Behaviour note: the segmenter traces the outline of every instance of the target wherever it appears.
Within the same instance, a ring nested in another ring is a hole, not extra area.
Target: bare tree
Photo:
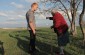
[[[45,2],[42,3],[46,3],[45,4],[50,1],[50,3],[54,4],[54,6],[47,10],[47,11],[53,9],[54,8],[56,8],[62,11],[66,14],[71,25],[71,32],[74,37],[77,33],[75,22],[76,17],[78,9],[82,1],[83,0],[41,0]],[[71,13],[71,18],[70,16]],[[70,11],[70,15],[69,13]],[[67,5],[66,6],[66,4],[67,4]],[[57,8],[57,6],[58,6],[58,7]],[[46,11],[45,11],[45,12],[46,12]]]
[[[72,30],[71,34],[72,33],[74,37],[77,33],[76,30],[77,32],[75,24],[75,20],[77,13],[79,5],[80,4],[82,0],[71,0],[70,5],[71,9],[70,9],[72,17],[71,30]]]
[[[85,12],[85,0],[83,0],[83,8],[79,18],[79,22],[82,33],[83,34],[84,42],[85,44],[85,25],[83,21],[83,17]]]

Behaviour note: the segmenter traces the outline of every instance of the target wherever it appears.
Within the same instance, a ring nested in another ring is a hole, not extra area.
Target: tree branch
[[[69,15],[68,10],[62,2],[61,0],[58,1],[62,4],[62,5],[66,11],[68,18],[71,24],[71,20]]]
[[[77,11],[79,6],[82,1],[83,0],[80,0],[78,4],[76,6],[76,11]]]

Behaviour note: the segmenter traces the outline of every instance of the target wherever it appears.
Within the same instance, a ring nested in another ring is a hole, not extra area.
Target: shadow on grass
[[[60,49],[54,46],[51,45],[43,42],[41,42],[36,40],[36,47],[37,47],[37,50],[35,55],[56,55],[56,53],[59,53],[58,49],[59,50]],[[14,36],[13,35],[9,34],[9,36],[18,40],[17,45],[21,50],[25,51],[26,53],[31,54],[29,53],[29,40],[30,38],[28,36],[24,36],[24,38],[28,39],[28,40],[24,40],[22,38],[20,38],[21,36],[19,34],[16,34]],[[66,55],[72,55],[70,54],[65,51]],[[51,48],[52,47],[52,49]],[[53,49],[53,50],[52,49]],[[52,50],[52,51],[51,51]]]
[[[71,36],[71,43],[70,44],[75,46],[81,49],[85,49],[85,46],[83,44],[83,38],[77,38],[79,37],[72,38]]]
[[[40,50],[41,51],[37,52],[37,55],[57,55],[55,54],[59,53],[59,48],[48,44],[37,41],[36,44],[36,45]],[[72,55],[68,53],[69,52],[64,51],[65,53],[65,55]]]
[[[17,45],[19,48],[27,53],[29,53],[29,46],[28,41],[24,40],[23,41],[20,37],[19,39],[19,35],[12,36],[14,35],[9,34],[9,36],[18,40]]]
[[[13,35],[9,34],[9,36],[18,40],[17,45],[21,50],[25,51],[26,53],[31,54],[29,53],[29,41],[23,40],[21,38],[19,38],[19,35],[14,35],[14,36]],[[47,54],[48,53],[47,51],[45,52],[45,50],[44,51],[42,50],[42,51],[38,51],[38,50],[36,51],[36,55],[43,55],[44,54],[44,55],[49,55]],[[40,42],[36,41],[39,45],[38,46],[40,48],[45,46],[41,46],[41,44],[46,45],[46,44],[43,43],[40,43]],[[23,37],[26,38],[29,40],[29,37],[26,36]],[[49,46],[48,46],[49,47]],[[41,49],[40,50],[41,50]],[[44,53],[43,53],[44,52]],[[47,53],[46,52],[47,52]]]
[[[4,55],[4,51],[3,42],[0,41],[0,55]]]

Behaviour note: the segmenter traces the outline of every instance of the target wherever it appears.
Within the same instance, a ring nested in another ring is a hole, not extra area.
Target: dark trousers
[[[70,42],[69,39],[69,32],[67,31],[64,32],[63,35],[58,33],[57,29],[55,27],[54,30],[55,34],[56,33],[58,37],[57,36],[58,42],[58,46],[65,46]]]
[[[58,41],[58,46],[65,46],[70,42],[69,39],[69,35],[68,30],[66,33],[61,36],[59,36],[57,37]]]
[[[32,33],[34,32],[31,30],[29,30],[30,36],[30,42],[29,47],[30,45],[30,51],[33,52],[35,51],[35,45],[36,35]]]

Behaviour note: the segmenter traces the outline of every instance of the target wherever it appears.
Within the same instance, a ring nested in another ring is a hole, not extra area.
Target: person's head
[[[57,11],[58,10],[54,9],[52,11],[51,9],[51,13],[54,17],[54,15]]]
[[[36,11],[38,8],[38,4],[36,3],[32,3],[31,7],[33,11]]]

